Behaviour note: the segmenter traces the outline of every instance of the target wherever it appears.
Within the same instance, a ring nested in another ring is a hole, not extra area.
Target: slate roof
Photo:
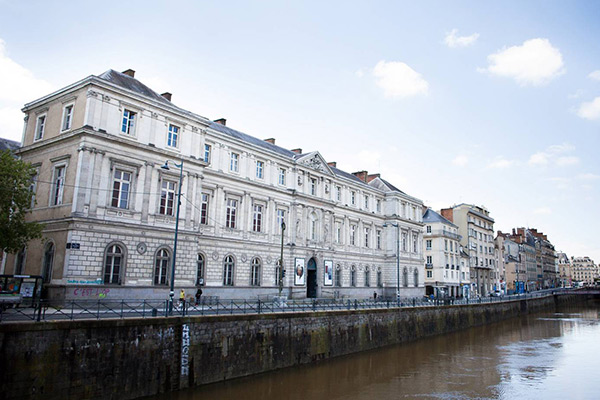
[[[387,181],[381,178],[379,178],[384,184],[390,188],[390,190],[395,191],[400,193],[405,194],[405,193]]]
[[[133,77],[111,69],[96,77],[121,87],[157,101],[161,103],[177,109],[183,113],[189,115],[205,120],[209,123],[209,127],[214,130],[231,137],[276,153],[282,156],[296,160],[306,154],[298,154],[284,148],[249,135],[226,126],[219,123],[213,122],[204,117],[198,115],[178,107],[168,100]],[[354,175],[346,172],[334,167],[330,167],[336,176],[340,176],[351,180],[355,182],[372,188],[372,186],[366,183]],[[383,182],[393,191],[404,193],[388,182],[382,179]]]
[[[20,142],[18,142],[2,138],[0,138],[0,151],[8,150],[13,151],[14,151],[20,148],[21,146]]]
[[[456,227],[456,225],[451,222],[440,214],[429,208],[428,208],[424,215],[423,216],[423,222],[426,223],[440,222]]]

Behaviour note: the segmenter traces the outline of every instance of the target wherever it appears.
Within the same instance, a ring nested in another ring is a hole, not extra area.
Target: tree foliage
[[[26,222],[26,216],[30,211],[33,194],[30,189],[35,177],[35,170],[30,164],[15,158],[10,151],[6,150],[0,153],[0,248],[10,253],[16,253],[32,239],[40,238],[44,225],[36,222]]]

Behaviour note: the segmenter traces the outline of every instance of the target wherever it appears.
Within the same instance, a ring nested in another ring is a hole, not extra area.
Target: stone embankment
[[[3,399],[131,399],[312,362],[495,322],[533,312],[553,309],[558,305],[582,301],[582,295],[550,295],[541,298],[484,304],[415,308],[248,315],[214,316],[87,321],[55,321],[49,322],[0,324],[0,391]]]

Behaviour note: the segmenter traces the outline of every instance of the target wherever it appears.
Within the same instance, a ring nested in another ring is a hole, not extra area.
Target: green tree
[[[30,164],[17,159],[10,151],[6,150],[0,153],[0,248],[10,253],[16,253],[32,239],[40,238],[44,225],[36,222],[26,222],[26,216],[30,208],[33,194],[30,189],[32,183],[35,176],[35,170]]]

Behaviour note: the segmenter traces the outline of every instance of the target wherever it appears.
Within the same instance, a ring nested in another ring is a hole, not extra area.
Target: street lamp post
[[[281,227],[281,242],[279,266],[280,266],[279,271],[278,282],[279,292],[279,296],[281,299],[283,287],[283,254],[284,238],[284,234],[286,227],[286,226],[285,222],[282,222]]]
[[[399,224],[386,224],[388,223],[384,224],[385,227],[390,226],[396,227],[397,229],[397,240],[396,253],[397,273],[396,297],[397,303],[401,302],[400,301],[400,228]]]
[[[180,213],[181,197],[181,191],[183,175],[183,167],[184,163],[182,158],[180,164],[171,161],[174,165],[176,167],[180,169],[179,183],[178,188],[177,200],[176,219],[174,239],[174,243],[172,264],[171,273],[170,290],[169,297],[170,295],[169,306],[169,315],[172,315],[173,310],[174,298],[174,287],[175,275],[176,257],[178,234],[179,217]],[[166,170],[170,169],[168,164],[170,160],[166,160],[164,165],[160,167]]]

